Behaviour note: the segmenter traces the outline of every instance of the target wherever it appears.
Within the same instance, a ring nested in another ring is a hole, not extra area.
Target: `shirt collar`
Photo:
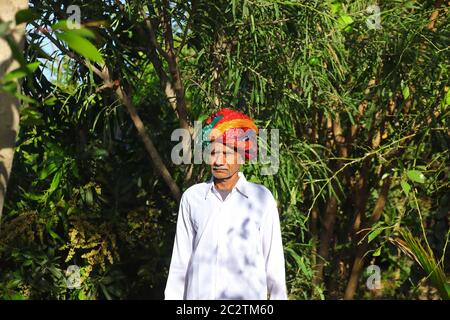
[[[239,179],[238,180],[236,184],[233,188],[232,190],[235,189],[241,194],[245,197],[248,198],[248,194],[246,186],[247,182],[246,178],[242,172],[238,172]],[[205,199],[206,199],[208,195],[212,190],[214,187],[213,176],[208,180],[207,185],[207,189],[205,195]]]

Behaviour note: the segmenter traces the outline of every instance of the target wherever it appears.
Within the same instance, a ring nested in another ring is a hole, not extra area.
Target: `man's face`
[[[243,161],[242,156],[232,148],[229,147],[219,142],[213,142],[210,147],[211,147],[211,151],[210,155],[209,162],[213,176],[217,179],[225,179],[230,177],[240,169],[240,165]]]

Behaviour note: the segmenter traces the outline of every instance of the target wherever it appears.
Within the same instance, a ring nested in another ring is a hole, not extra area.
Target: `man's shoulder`
[[[258,198],[259,199],[263,199],[266,201],[276,202],[274,197],[271,191],[265,186],[264,185],[248,181],[246,181],[246,185],[245,186],[247,193]]]
[[[259,184],[254,182],[246,181],[246,188],[247,188],[252,191],[257,192],[263,193],[267,195],[272,195],[272,193],[267,187],[262,184]]]
[[[203,195],[204,197],[207,191],[208,187],[210,187],[210,183],[206,182],[202,182],[193,185],[187,188],[183,193],[182,197],[186,199],[193,198],[191,197],[196,197],[199,195]]]

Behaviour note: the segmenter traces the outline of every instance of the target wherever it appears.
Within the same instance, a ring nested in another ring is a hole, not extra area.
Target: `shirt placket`
[[[216,214],[217,214],[216,221],[217,243],[217,249],[215,265],[214,286],[214,299],[218,299],[218,293],[221,290],[220,275],[222,272],[221,268],[222,240],[222,234],[221,230],[222,220],[223,203],[220,199],[216,199],[216,203],[218,204]]]
[[[225,289],[226,281],[224,278],[226,275],[224,266],[227,262],[227,254],[228,256],[227,247],[226,234],[229,226],[227,216],[231,212],[227,209],[230,203],[230,199],[234,191],[234,187],[227,197],[225,201],[221,200],[218,201],[217,218],[217,223],[218,241],[216,261],[215,288],[215,299],[219,298],[219,294]]]
[[[217,214],[216,225],[216,229],[218,240],[217,248],[217,252],[214,271],[214,299],[218,299],[221,292],[225,291],[227,281],[223,278],[227,275],[225,265],[226,265],[229,253],[228,250],[226,237],[227,231],[229,227],[229,217],[227,215],[231,214],[232,210],[227,209],[231,204],[230,200],[233,195],[236,191],[236,187],[233,187],[231,191],[227,196],[225,200],[223,200],[217,190],[212,190],[216,197],[216,203],[218,203],[216,214]]]

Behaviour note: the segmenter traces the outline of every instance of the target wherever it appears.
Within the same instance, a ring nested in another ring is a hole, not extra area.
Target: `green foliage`
[[[67,21],[62,20],[53,25],[51,29],[61,31],[56,33],[56,37],[60,40],[68,44],[69,48],[78,53],[83,57],[99,63],[104,63],[103,59],[101,55],[97,49],[87,38],[95,38],[93,32],[88,29],[84,28],[74,29],[69,29],[67,26]]]
[[[426,273],[433,285],[437,288],[442,299],[449,300],[450,298],[450,283],[446,277],[443,266],[443,261],[437,261],[431,248],[427,242],[426,243],[425,247],[416,239],[408,229],[404,229],[400,231],[403,241],[401,242],[397,242],[402,250],[416,261]]]

